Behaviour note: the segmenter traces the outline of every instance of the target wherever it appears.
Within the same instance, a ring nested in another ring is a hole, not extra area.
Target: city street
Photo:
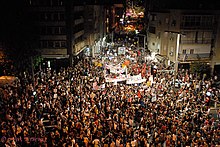
[[[200,12],[176,9],[164,9],[167,4],[154,1],[140,0],[109,1],[105,0],[86,0],[82,1],[78,0],[69,1],[59,0],[33,0],[14,3],[20,6],[13,10],[10,2],[3,4],[12,12],[4,11],[4,26],[1,33],[0,50],[0,56],[4,66],[0,70],[0,86],[0,147],[220,147],[220,86],[218,68],[220,64],[219,51],[219,25],[217,20],[219,12],[207,13],[201,9],[203,5],[198,2]],[[11,18],[8,22],[6,18]]]
[[[28,76],[20,78],[20,82],[17,87],[13,87],[7,86],[3,87],[4,94],[1,103],[1,115],[5,114],[5,118],[1,120],[1,132],[5,140],[0,143],[13,145],[14,144],[22,146],[26,145],[33,146],[56,146],[68,145],[85,146],[147,146],[151,145],[162,146],[191,146],[201,144],[209,146],[209,144],[218,144],[219,116],[219,110],[217,111],[217,121],[209,114],[211,99],[216,99],[219,94],[219,90],[211,87],[211,81],[202,81],[194,80],[194,75],[188,73],[188,71],[182,71],[178,72],[178,79],[182,79],[183,84],[178,88],[174,90],[172,83],[173,77],[172,72],[158,72],[153,78],[147,67],[155,63],[150,60],[146,62],[137,62],[138,56],[133,56],[134,60],[130,60],[123,55],[118,56],[106,56],[105,59],[100,58],[98,59],[87,58],[81,61],[73,68],[62,69],[56,73],[53,69],[38,74],[35,78],[35,86],[28,82]],[[162,64],[156,63],[157,66],[162,68]],[[31,140],[26,138],[36,137],[37,134],[37,138]],[[204,140],[198,140],[203,136]],[[14,122],[18,125],[13,126]]]

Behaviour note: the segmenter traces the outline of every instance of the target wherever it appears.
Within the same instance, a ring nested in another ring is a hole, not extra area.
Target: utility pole
[[[177,33],[177,40],[176,49],[175,58],[174,71],[174,75],[173,90],[173,97],[175,96],[175,92],[176,88],[175,90],[176,86],[175,88],[176,78],[178,74],[178,61],[179,47],[180,37],[180,33]]]
[[[179,50],[180,46],[179,48],[180,44],[180,35],[185,35],[180,32],[170,31],[164,31],[170,33],[177,34],[176,45],[176,51],[174,55],[175,55],[175,57],[174,61],[175,59],[174,64],[174,74],[173,89],[173,98],[175,95],[174,96],[175,93],[175,87],[176,77],[178,73],[178,58]]]

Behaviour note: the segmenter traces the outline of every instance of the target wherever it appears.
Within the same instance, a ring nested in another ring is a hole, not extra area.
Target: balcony
[[[74,22],[75,26],[76,25],[84,23],[84,19],[82,18],[78,19],[77,18]]]
[[[82,52],[85,47],[86,46],[85,41],[82,41],[80,42],[76,44],[75,43],[75,48],[73,52],[74,52],[74,55],[77,55],[81,52],[81,50]]]
[[[181,40],[181,44],[211,44],[211,39],[208,40],[208,39],[204,40],[197,40],[195,43],[195,40]]]
[[[202,53],[198,54],[180,54],[178,58],[179,61],[185,61],[183,62],[188,61],[196,61],[200,60],[204,61],[205,60],[209,60],[210,58],[210,53]]]
[[[84,30],[82,30],[74,34],[74,38],[78,38],[84,34]]]

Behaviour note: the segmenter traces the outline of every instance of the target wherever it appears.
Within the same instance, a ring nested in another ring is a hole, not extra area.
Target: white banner
[[[126,83],[127,84],[136,84],[146,82],[146,79],[142,79],[141,74],[132,76],[129,75],[127,80]]]

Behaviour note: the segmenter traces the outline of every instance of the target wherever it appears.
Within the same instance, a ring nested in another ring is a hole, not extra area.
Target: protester
[[[141,84],[148,86],[129,85],[122,83],[115,84],[113,83],[106,83],[103,71],[103,66],[96,66],[89,57],[80,62],[74,67],[63,68],[56,72],[52,69],[44,72],[40,72],[35,77],[34,86],[29,75],[19,77],[20,81],[17,87],[11,87],[6,85],[3,89],[4,94],[1,100],[1,113],[2,119],[0,119],[1,139],[2,146],[60,146],[80,147],[99,146],[114,146],[119,147],[124,146],[128,147],[149,146],[216,146],[220,145],[219,135],[220,126],[209,113],[210,109],[210,103],[212,98],[217,98],[219,94],[219,89],[211,87],[211,80],[198,80],[188,71],[178,71],[177,79],[183,79],[183,85],[177,90],[173,85],[174,73],[160,72],[154,79],[153,83],[147,84],[149,76],[145,75],[147,79],[146,83]],[[132,69],[128,69],[134,74],[141,73]],[[137,63],[136,68],[141,67],[141,63]],[[163,66],[158,64],[158,68]],[[153,63],[145,63],[149,65]]]

